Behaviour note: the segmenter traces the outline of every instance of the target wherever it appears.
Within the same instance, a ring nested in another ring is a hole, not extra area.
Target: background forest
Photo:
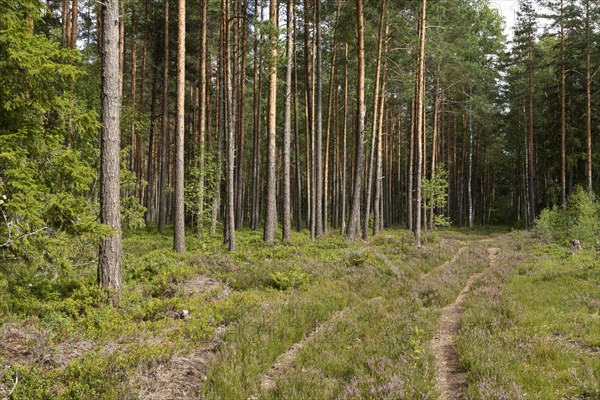
[[[516,22],[510,42],[503,34],[503,19],[493,1],[481,0],[163,0],[21,0],[0,2],[0,395],[10,399],[257,398],[405,398],[436,396],[435,362],[430,346],[439,316],[476,274],[481,282],[465,305],[464,330],[457,334],[457,350],[469,375],[468,398],[562,398],[594,398],[599,394],[597,268],[600,251],[600,207],[593,194],[600,189],[599,127],[600,5],[592,0],[515,0]],[[270,375],[278,359],[296,345],[298,369]],[[545,243],[527,232],[498,233],[493,226],[535,229]],[[576,238],[585,250],[575,254],[563,245]],[[434,229],[451,225],[459,229],[433,234]]]
[[[264,227],[264,239],[271,243],[279,220],[287,241],[292,224],[298,230],[308,228],[313,239],[336,229],[352,238],[392,226],[405,226],[414,231],[445,225],[500,224],[531,227],[539,210],[564,202],[578,184],[591,191],[599,185],[597,129],[599,6],[593,1],[520,1],[512,43],[502,35],[502,17],[485,1],[435,1],[423,13],[425,2],[290,1],[285,4],[251,1],[154,2],[148,0],[120,2],[118,23],[120,118],[120,210],[124,230],[156,226],[162,234],[183,197],[185,225],[201,236],[223,230],[227,246],[234,250],[236,229]],[[93,1],[3,2],[1,11],[0,210],[0,249],[3,262],[17,260],[36,264],[90,262],[89,245],[112,233],[99,219],[99,140],[101,104],[102,13]]]

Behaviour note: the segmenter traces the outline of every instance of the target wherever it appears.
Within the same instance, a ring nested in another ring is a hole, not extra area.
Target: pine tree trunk
[[[255,230],[258,229],[259,219],[259,211],[260,179],[259,175],[260,169],[260,135],[261,125],[260,121],[261,115],[261,111],[262,63],[262,58],[259,52],[260,36],[257,25],[255,27],[254,56],[254,63],[253,80],[254,84],[253,95],[254,99],[253,106],[253,147],[252,170],[252,192],[251,215],[251,229]],[[255,14],[258,14],[258,10],[260,6],[258,0],[254,1]]]
[[[347,170],[347,136],[348,102],[348,44],[345,42],[344,51],[345,68],[344,79],[344,102],[342,140],[342,164],[341,187],[341,202],[340,233],[344,236],[346,229],[346,192]]]
[[[296,49],[296,15],[294,12],[293,25],[293,35],[292,43],[293,41],[294,89],[293,93],[294,107],[294,124],[296,168],[296,189],[297,193],[296,208],[295,212],[296,216],[296,229],[299,233],[302,229],[302,191],[301,172],[300,149],[299,135],[298,118],[299,113],[298,110],[298,79]]]
[[[283,240],[288,242],[291,238],[291,221],[290,174],[290,161],[291,139],[291,111],[292,89],[293,33],[293,23],[294,5],[293,0],[287,0],[287,40],[286,53],[287,59],[285,89],[284,122],[283,164],[283,211],[282,232]]]
[[[360,228],[360,209],[362,186],[362,180],[364,173],[364,137],[366,108],[365,99],[365,62],[364,31],[363,0],[356,0],[357,14],[357,39],[358,61],[357,98],[357,120],[355,138],[355,172],[353,189],[351,210],[347,236],[350,241],[354,240]]]
[[[198,123],[199,139],[199,154],[198,167],[200,171],[198,211],[197,233],[201,238],[203,234],[203,223],[205,188],[205,181],[206,177],[205,166],[206,118],[207,110],[207,17],[207,6],[208,0],[201,0],[200,5],[200,36],[199,77],[198,87],[199,119]]]
[[[120,158],[120,99],[119,82],[120,78],[119,61],[119,33],[118,29],[119,13],[119,0],[106,0],[102,6],[103,31],[102,38],[102,99],[101,116],[102,124],[100,146],[100,222],[107,225],[112,229],[112,233],[101,240],[99,249],[98,282],[104,289],[110,291],[113,304],[117,305],[120,298],[122,285],[121,256],[122,249],[121,240],[120,195],[120,180],[119,176]]]
[[[263,240],[268,243],[273,243],[277,220],[276,197],[276,140],[277,74],[277,43],[278,11],[278,4],[277,0],[270,0],[270,22],[272,25],[272,31],[269,36],[270,42],[269,79],[268,96],[268,122],[267,133],[268,139],[267,162],[267,183],[266,206],[266,214]]]
[[[72,48],[76,48],[77,46],[78,18],[78,0],[73,0],[71,12],[71,22],[70,43],[70,47]]]
[[[561,43],[561,75],[561,195],[560,199],[562,208],[566,208],[566,81],[565,50],[564,19],[564,5],[563,0],[561,0],[560,7],[560,37]]]
[[[185,88],[185,20],[186,11],[185,13],[186,0],[178,0],[178,9],[177,72],[177,116],[175,146],[175,172],[174,205],[175,209],[174,232],[174,250],[178,253],[185,253],[186,248],[185,241],[184,189],[184,154]]]
[[[586,151],[587,155],[586,164],[586,185],[590,196],[593,192],[592,179],[592,148],[591,125],[591,54],[590,31],[590,19],[589,0],[585,0],[586,18],[586,35],[585,33],[586,39]]]
[[[424,103],[423,99],[424,93],[425,52],[426,20],[426,0],[422,0],[422,5],[419,29],[419,48],[418,59],[416,101],[416,149],[417,162],[416,171],[416,210],[415,233],[416,247],[421,248],[421,222],[422,200],[422,184],[423,156],[422,152],[423,146],[423,135]]]
[[[164,5],[164,19],[165,23],[163,51],[163,81],[162,104],[162,119],[161,146],[160,169],[160,199],[159,208],[158,231],[163,234],[167,218],[168,186],[168,157],[169,151],[168,130],[169,126],[168,121],[168,83],[169,75],[168,71],[169,61],[169,0],[165,0]]]

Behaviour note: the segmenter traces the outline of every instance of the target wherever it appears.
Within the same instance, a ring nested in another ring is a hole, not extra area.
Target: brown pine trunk
[[[287,0],[287,40],[286,53],[287,59],[285,89],[284,122],[283,164],[283,212],[282,231],[283,241],[289,241],[291,238],[291,222],[290,167],[291,125],[292,76],[293,46],[293,31],[294,5],[293,0]]]
[[[102,38],[102,101],[101,116],[102,124],[100,144],[100,222],[111,228],[112,232],[100,241],[98,271],[97,278],[100,285],[110,293],[113,305],[117,305],[120,298],[122,285],[121,254],[120,184],[119,174],[120,162],[119,154],[120,150],[120,100],[119,81],[120,77],[119,62],[119,33],[118,29],[119,13],[119,0],[106,0],[102,6],[102,18],[104,22]]]
[[[590,19],[589,0],[586,0],[585,4],[586,14],[586,35],[585,33],[586,39],[586,148],[587,152],[586,169],[586,183],[588,191],[590,195],[593,193],[592,178],[592,148],[591,125],[591,55],[590,32]]]
[[[268,120],[267,135],[268,139],[267,160],[267,184],[265,225],[264,229],[263,240],[268,243],[274,243],[274,235],[277,223],[276,196],[276,140],[277,74],[277,40],[278,14],[278,4],[277,0],[270,0],[270,21],[273,30],[269,34],[270,45],[269,76],[268,99]]]
[[[360,209],[362,186],[362,180],[364,173],[364,137],[366,108],[365,99],[365,66],[364,29],[363,0],[356,0],[357,14],[357,39],[358,61],[357,98],[357,117],[355,147],[355,171],[351,210],[347,236],[350,241],[354,240],[360,228]]]
[[[296,168],[296,189],[297,193],[296,208],[295,212],[296,216],[296,229],[299,233],[302,229],[302,191],[301,172],[300,149],[299,137],[298,116],[298,77],[297,68],[296,45],[296,15],[294,12],[293,25],[293,33],[294,35],[292,40],[293,44],[294,86],[293,96],[294,104],[294,124]]]
[[[168,83],[169,75],[168,71],[169,61],[169,0],[165,0],[164,5],[164,16],[165,24],[163,50],[163,81],[162,104],[162,119],[161,146],[160,169],[160,201],[159,208],[158,231],[162,234],[164,231],[167,217],[168,187],[168,165],[169,143],[168,138],[169,134],[168,130],[169,126],[168,121]]]
[[[417,161],[416,172],[416,210],[415,233],[416,247],[421,248],[421,222],[422,200],[422,178],[423,156],[422,152],[423,146],[423,135],[424,103],[423,99],[424,91],[425,48],[426,26],[426,0],[422,0],[422,5],[419,28],[419,43],[418,64],[416,85],[417,85],[415,106],[416,110],[416,156]]]
[[[381,203],[382,198],[383,161],[383,126],[385,110],[385,98],[387,70],[387,61],[385,61],[383,67],[382,87],[380,97],[380,103],[377,118],[378,118],[377,139],[376,137],[377,149],[376,157],[375,180],[374,213],[374,218],[373,235],[377,235],[381,230],[381,222],[382,211]],[[387,39],[386,41],[386,54],[387,52]],[[388,30],[386,25],[386,35]]]
[[[199,190],[197,233],[200,238],[203,234],[203,223],[205,188],[205,150],[207,118],[207,47],[207,6],[208,0],[200,0],[200,45],[198,69],[199,69],[198,94],[198,136],[199,148],[198,167],[200,171]]]
[[[259,175],[260,169],[260,138],[261,122],[260,124],[261,112],[262,62],[262,58],[259,52],[260,38],[257,25],[255,27],[254,56],[254,62],[253,79],[254,85],[253,94],[254,98],[253,107],[253,147],[252,170],[252,192],[251,215],[251,229],[258,230],[259,218],[259,213],[260,179]],[[255,13],[258,14],[259,7],[262,9],[258,0],[254,0]],[[261,12],[261,21],[262,19],[262,11]]]
[[[564,22],[563,19],[563,7],[564,5],[563,0],[561,0],[560,7],[560,25],[561,47],[561,64],[562,62],[561,71],[561,195],[560,199],[563,210],[566,206],[566,86],[565,48]]]
[[[178,253],[185,253],[186,249],[185,240],[184,188],[184,159],[185,103],[185,33],[186,0],[178,0],[178,22],[177,57],[177,114],[175,144],[174,205],[175,210],[174,231],[174,250]]]
[[[310,0],[304,0],[304,49],[305,71],[305,92],[306,100],[305,104],[306,110],[305,114],[306,128],[307,192],[308,200],[308,210],[311,240],[314,240],[316,235],[316,194],[315,169],[315,153],[313,101],[313,82],[312,78],[313,72],[311,58],[311,45],[312,41],[310,35]]]
[[[70,45],[68,45],[72,48],[76,48],[77,44],[78,21],[78,0],[73,0],[71,12],[71,31],[69,37],[70,41]]]
[[[343,113],[342,148],[342,160],[341,183],[341,202],[340,206],[341,210],[340,225],[340,233],[345,235],[346,225],[346,192],[347,170],[347,130],[348,108],[348,44],[345,42],[344,51],[345,68],[344,79],[344,109]]]

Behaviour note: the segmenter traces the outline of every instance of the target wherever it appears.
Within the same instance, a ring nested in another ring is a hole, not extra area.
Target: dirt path
[[[466,386],[466,372],[461,368],[458,355],[454,347],[456,334],[460,326],[461,315],[464,308],[465,297],[470,291],[473,284],[479,280],[483,272],[471,276],[462,290],[454,302],[443,309],[438,322],[438,326],[432,342],[432,348],[436,361],[436,384],[439,391],[441,400],[452,400],[464,398],[463,397]],[[489,258],[490,266],[494,268],[496,257],[499,253],[500,249],[496,248],[487,248]],[[459,252],[464,251],[462,247]]]

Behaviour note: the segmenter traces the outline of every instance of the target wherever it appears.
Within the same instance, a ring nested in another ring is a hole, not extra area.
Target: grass
[[[600,399],[600,299],[598,295],[600,276],[600,262],[593,251],[581,251],[571,256],[565,248],[554,245],[536,245],[530,242],[528,246],[533,250],[522,265],[511,265],[510,260],[504,259],[494,273],[489,273],[468,301],[459,340],[459,353],[469,373],[469,399]]]
[[[259,231],[243,230],[237,234],[238,252],[228,254],[219,237],[188,238],[188,253],[179,256],[171,251],[171,236],[147,231],[127,233],[124,242],[124,291],[119,309],[108,306],[106,296],[95,285],[95,266],[43,270],[29,267],[0,273],[0,333],[19,347],[0,346],[0,385],[10,389],[18,374],[19,380],[11,399],[134,399],[140,397],[140,377],[179,357],[185,358],[199,348],[213,349],[199,367],[206,379],[193,375],[187,383],[205,399],[332,399],[402,399],[435,398],[434,358],[429,347],[440,309],[453,301],[470,276],[487,268],[486,247],[497,245],[515,251],[537,253],[525,263],[509,258],[493,273],[486,273],[485,283],[472,295],[461,337],[461,354],[471,371],[469,392],[472,398],[486,398],[486,393],[518,393],[547,385],[540,371],[558,370],[559,376],[546,391],[576,387],[565,394],[598,393],[588,386],[597,375],[598,362],[580,351],[597,345],[597,261],[588,253],[578,253],[574,258],[557,248],[534,247],[521,232],[501,236],[499,231],[448,230],[428,235],[422,249],[415,249],[409,232],[389,230],[366,242],[350,242],[335,234],[311,242],[306,232],[294,233],[290,244],[263,244]],[[296,350],[292,362],[275,376],[273,390],[260,385],[274,363],[293,346]],[[463,245],[470,245],[454,263],[445,264]],[[559,363],[553,345],[567,353]],[[199,276],[209,283],[205,288],[194,286]],[[190,311],[187,320],[177,317],[182,310]],[[548,366],[536,367],[543,356]],[[525,378],[510,378],[518,372]],[[568,267],[575,260],[580,267]]]

